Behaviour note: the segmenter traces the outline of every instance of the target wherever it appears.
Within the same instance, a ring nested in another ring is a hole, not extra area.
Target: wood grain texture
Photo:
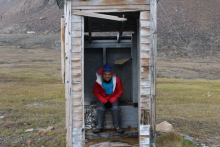
[[[120,18],[116,16],[109,15],[101,14],[90,12],[76,11],[77,10],[71,12],[73,13],[73,14],[81,16],[85,16],[99,18],[111,20],[118,21],[127,21],[127,19],[125,18]]]
[[[116,9],[118,11],[129,10],[136,11],[134,10],[139,11],[145,11],[150,10],[150,6],[148,5],[119,5],[113,6],[110,5],[106,6],[73,6],[72,9],[75,10],[107,10],[105,11]]]
[[[152,146],[155,145],[156,141],[156,77],[157,79],[156,70],[157,52],[157,33],[156,35],[157,29],[157,1],[155,0],[151,0],[150,8],[151,8],[150,16],[151,18],[151,45],[152,61],[151,59],[152,67],[151,73],[152,81],[151,86],[152,84],[151,95],[151,123],[151,144]]]
[[[82,133],[84,122],[84,102],[83,97],[82,99],[84,93],[82,83],[83,83],[82,76],[83,76],[82,71],[82,61],[82,54],[82,47],[83,43],[82,39],[84,39],[82,34],[84,33],[82,25],[84,25],[83,22],[83,17],[72,14],[72,20],[73,18],[71,25],[72,29],[71,34],[71,45],[72,49],[70,55],[71,53],[71,58],[69,59],[71,62],[71,72],[72,96],[72,104],[71,108],[72,112],[72,118],[73,126],[72,135],[73,133],[72,140],[72,146],[82,146],[83,142],[83,131]]]
[[[63,18],[61,18],[61,71],[62,83],[65,83],[65,19]]]
[[[66,108],[66,146],[68,147],[72,147],[72,111],[72,105],[71,96],[72,92],[71,78],[71,41],[71,36],[69,32],[71,32],[71,2],[69,1],[68,0],[66,6],[65,4],[64,12],[66,28],[65,29],[65,56],[66,54],[65,61],[65,82],[65,90]]]
[[[94,6],[94,5],[98,6],[119,5],[147,5],[147,4],[149,5],[150,4],[150,0],[88,0],[90,1],[83,0],[85,1],[79,0],[72,0],[72,4],[75,6]]]

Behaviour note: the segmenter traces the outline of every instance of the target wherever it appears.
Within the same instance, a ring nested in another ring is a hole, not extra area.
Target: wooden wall
[[[102,11],[105,12],[114,12],[126,10],[137,11],[149,10],[150,8],[150,0],[87,0],[83,1],[79,0],[72,0],[72,9],[76,10],[80,10],[87,11],[85,10],[91,11],[95,10],[97,12],[98,9],[101,13]]]
[[[65,70],[65,82],[66,112],[67,144],[68,147],[72,146],[76,147],[80,147],[84,145],[85,132],[84,129],[84,81],[84,58],[84,17],[71,14],[72,10],[82,9],[86,11],[109,12],[132,11],[140,11],[139,28],[139,51],[138,55],[139,63],[139,89],[138,93],[139,101],[139,139],[140,147],[147,147],[154,146],[155,141],[156,97],[156,34],[156,0],[136,0],[132,1],[124,0],[119,1],[113,0],[112,1],[106,0],[93,0],[87,1],[73,0],[71,1],[67,1],[67,5],[65,7],[65,51],[66,55]]]
[[[149,146],[150,144],[150,116],[151,110],[150,112],[151,106],[151,101],[150,97],[151,91],[151,85],[150,62],[151,56],[150,40],[151,36],[150,23],[150,11],[143,11],[141,12],[140,13],[140,17],[139,22],[140,22],[139,26],[140,34],[139,33],[140,42],[139,40],[140,46],[139,58],[140,64],[140,71],[139,82],[140,86],[139,91],[139,142],[140,146]]]
[[[73,102],[72,107],[72,121],[73,131],[72,129],[73,138],[72,142],[74,147],[78,147],[83,146],[84,134],[84,107],[84,85],[83,87],[84,79],[84,51],[84,19],[82,16],[72,15],[71,22],[72,27],[71,34],[71,64],[72,78],[71,76],[72,82],[72,98]]]

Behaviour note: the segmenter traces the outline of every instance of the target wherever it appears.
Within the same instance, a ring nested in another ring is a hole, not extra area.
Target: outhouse
[[[89,135],[87,129],[92,127],[92,122],[95,115],[94,111],[96,98],[92,95],[93,86],[96,78],[95,73],[99,69],[106,63],[111,64],[115,73],[122,81],[124,89],[124,93],[120,99],[122,111],[122,124],[124,128],[136,128],[140,147],[146,147],[155,146],[156,96],[156,67],[157,45],[157,33],[156,29],[157,17],[157,0],[57,0],[59,7],[64,9],[64,18],[61,19],[61,30],[62,34],[61,53],[62,75],[65,86],[66,112],[66,147],[78,147],[85,146],[85,139]],[[106,128],[111,128],[111,126],[106,119]]]

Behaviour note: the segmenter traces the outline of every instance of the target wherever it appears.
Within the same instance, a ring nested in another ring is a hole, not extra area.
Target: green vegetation
[[[156,146],[159,147],[195,147],[194,143],[188,140],[183,139],[183,137],[177,134],[172,133],[168,133],[170,134],[167,134],[160,136],[157,138],[157,142]]]
[[[210,81],[212,85],[211,87],[207,80],[201,79],[185,80],[187,79],[178,79],[158,78],[157,85],[157,121],[158,123],[165,120],[172,124],[176,132],[189,135],[195,139],[198,139],[204,141],[203,143],[209,144],[208,138],[215,138],[214,140],[220,142],[220,138],[216,140],[215,136],[219,136],[220,128],[220,96],[213,88],[214,86],[216,90],[220,91],[220,80],[214,80]]]
[[[61,83],[59,53],[51,50],[43,49],[39,49],[29,50],[22,59],[16,66],[11,61],[16,60],[21,53],[22,49],[14,49],[17,51],[11,51],[11,49],[0,49],[0,66],[0,77],[1,81],[0,88],[0,116],[4,116],[6,118],[0,119],[0,137],[2,142],[2,146],[27,146],[30,140],[30,145],[36,147],[60,147],[65,146],[65,109],[64,84]],[[166,134],[157,137],[157,144],[159,147],[169,143],[171,147],[175,145],[185,147],[189,147],[193,146],[192,142],[185,140],[177,134],[186,134],[196,139],[204,140],[204,144],[207,140],[207,137],[212,138],[219,135],[220,129],[220,97],[213,89],[206,80],[200,79],[189,80],[181,79],[158,78],[157,85],[157,122],[165,121],[165,120],[172,124],[175,130],[175,134]],[[37,128],[42,128],[46,129],[49,126],[54,126],[55,129],[43,135],[38,134]],[[220,92],[220,80],[210,81],[216,89]],[[33,128],[34,132],[25,132],[25,130],[29,129]],[[34,60],[38,62],[30,62]],[[10,73],[6,79],[4,78]]]

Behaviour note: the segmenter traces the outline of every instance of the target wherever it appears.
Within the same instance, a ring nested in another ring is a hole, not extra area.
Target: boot
[[[113,125],[116,131],[116,132],[121,133],[125,132],[124,131],[121,127],[121,118],[120,120],[121,116],[121,112],[120,109],[111,109],[112,116],[113,120]]]
[[[97,109],[96,118],[96,125],[93,129],[93,133],[100,133],[104,127],[104,120],[105,114],[105,110]]]

